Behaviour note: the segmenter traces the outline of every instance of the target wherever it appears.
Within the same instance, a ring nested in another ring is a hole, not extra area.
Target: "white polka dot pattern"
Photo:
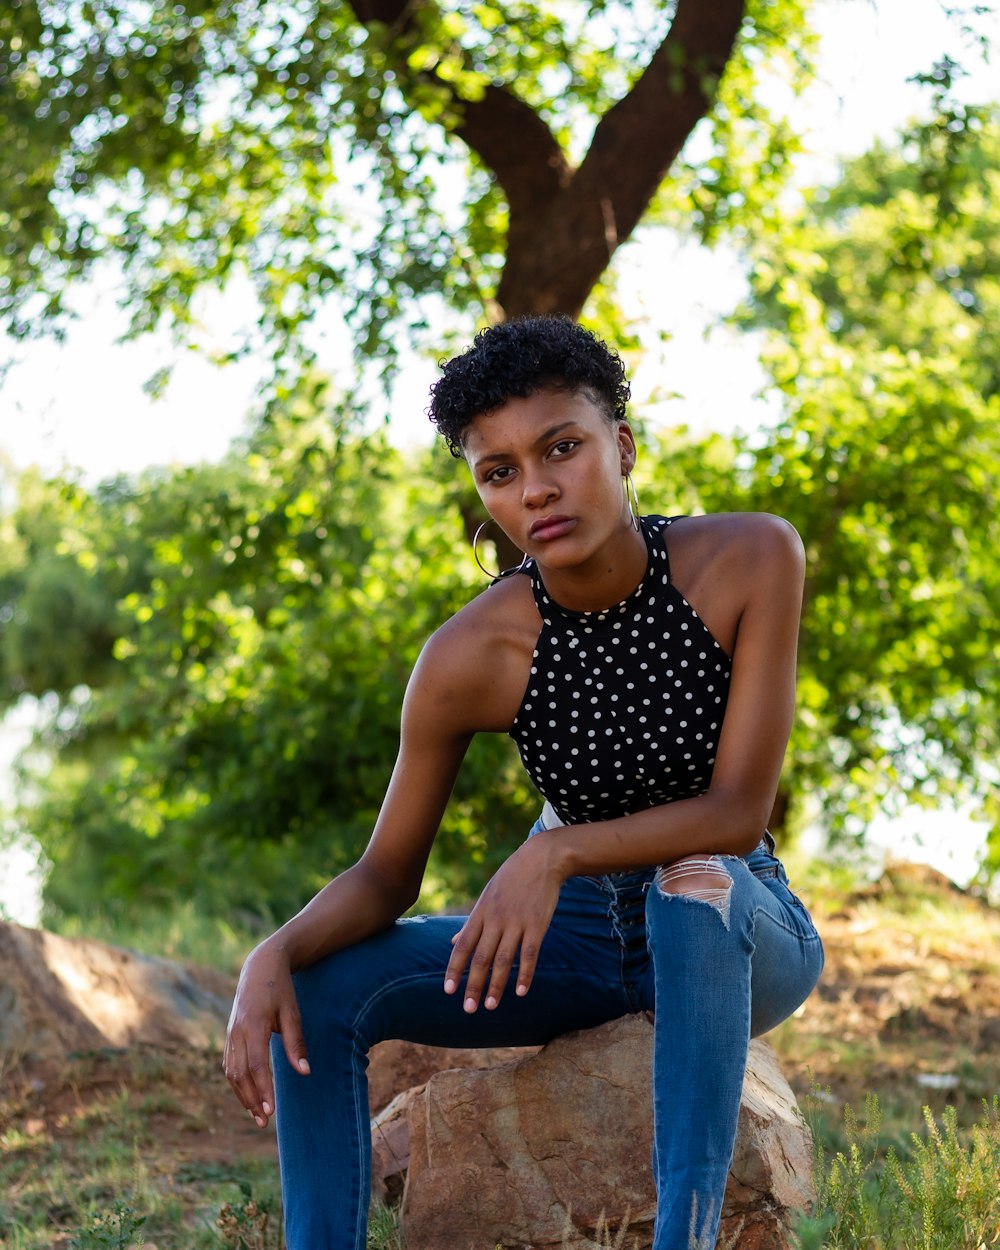
[[[582,823],[621,816],[641,808],[703,793],[709,785],[729,687],[731,661],[672,582],[663,533],[675,518],[644,517],[641,522],[650,558],[641,584],[626,600],[605,610],[583,613],[566,610],[549,598],[533,560],[525,567],[543,620],[525,693],[510,732],[530,778],[565,823]]]

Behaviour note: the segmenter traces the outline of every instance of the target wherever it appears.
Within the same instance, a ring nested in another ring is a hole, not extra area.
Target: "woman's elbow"
[[[755,849],[765,835],[773,801],[766,801],[756,794],[751,796],[744,793],[718,794],[721,807],[717,826],[724,840],[724,853],[746,856]]]

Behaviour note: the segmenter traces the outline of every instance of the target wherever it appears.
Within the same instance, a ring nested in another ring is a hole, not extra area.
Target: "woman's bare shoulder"
[[[672,582],[691,604],[727,654],[733,654],[740,623],[750,603],[789,602],[789,612],[797,612],[796,604],[800,601],[804,577],[804,552],[795,529],[781,518],[767,513],[721,513],[682,518],[667,529],[666,538]]]
[[[800,541],[794,526],[784,518],[769,512],[728,512],[678,517],[668,529],[670,537],[679,541],[693,541],[709,539],[714,542],[745,544],[749,542],[796,543]]]
[[[787,572],[804,566],[804,550],[802,542],[794,526],[782,517],[766,512],[738,513],[734,512],[685,517],[669,527],[668,540],[672,566],[678,573],[682,565],[703,568],[713,564],[761,569],[765,564]]]
[[[437,629],[425,643],[411,679],[408,697],[467,732],[508,730],[520,705],[541,623],[527,576],[511,576],[483,591]]]

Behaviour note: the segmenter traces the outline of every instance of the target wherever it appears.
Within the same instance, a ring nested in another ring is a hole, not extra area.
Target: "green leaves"
[[[553,6],[535,2],[382,3],[357,9],[328,0],[144,5],[127,0],[17,0],[0,14],[0,234],[0,317],[17,337],[64,328],[72,314],[73,281],[107,260],[119,267],[133,334],[168,324],[185,340],[196,336],[191,305],[198,290],[249,277],[258,307],[249,310],[242,351],[264,340],[279,376],[310,362],[305,326],[331,300],[347,319],[360,355],[393,369],[400,333],[419,337],[430,298],[476,320],[492,307],[511,245],[506,202],[515,179],[528,179],[517,194],[535,196],[529,217],[539,230],[555,159],[562,179],[582,160],[597,122],[629,93],[672,27],[676,5],[626,2]],[[707,233],[742,200],[752,212],[781,178],[794,142],[754,101],[761,78],[771,69],[801,79],[808,54],[803,0],[756,0],[744,21],[741,50],[726,73],[709,140],[712,155],[690,163],[691,196]],[[693,63],[676,42],[669,47],[679,82]],[[560,294],[562,307],[579,306],[588,291]],[[709,76],[703,110],[712,96],[724,54]],[[654,190],[668,158],[654,151]],[[678,127],[678,146],[694,121]]]
[[[60,484],[24,479],[22,504],[8,522],[9,588],[4,656],[22,689],[59,694],[58,710],[43,732],[24,822],[54,866],[45,892],[49,909],[76,914],[111,900],[123,914],[189,897],[210,914],[265,920],[293,910],[362,851],[375,821],[397,748],[400,707],[408,675],[425,637],[472,596],[478,575],[464,540],[460,513],[442,508],[436,482],[450,456],[402,458],[379,438],[349,440],[306,395],[292,395],[255,437],[218,465],[181,469],[91,495],[70,486],[60,515]],[[427,880],[428,895],[437,903],[474,890],[476,881],[524,836],[532,799],[509,742],[492,738],[477,746],[459,783]],[[65,601],[43,600],[54,561]]]
[[[1000,567],[1000,392],[995,355],[983,346],[998,339],[1000,307],[996,170],[1000,161],[1000,114],[970,109],[960,145],[949,147],[947,184],[925,175],[941,158],[935,121],[913,126],[896,149],[881,146],[847,166],[838,185],[808,192],[803,209],[774,220],[749,249],[754,294],[739,320],[766,333],[762,357],[784,409],[776,427],[737,442],[730,466],[711,467],[696,449],[669,448],[671,474],[689,473],[705,509],[768,509],[793,521],[806,543],[809,573],[800,651],[800,714],[790,750],[788,785],[836,826],[859,833],[875,808],[913,801],[936,806],[948,797],[972,798],[994,822],[997,706],[1000,695]]]

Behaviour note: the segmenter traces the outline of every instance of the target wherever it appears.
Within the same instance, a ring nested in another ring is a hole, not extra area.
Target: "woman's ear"
[[[620,422],[617,426],[617,433],[619,445],[621,472],[623,476],[631,472],[637,461],[637,452],[635,439],[630,427],[627,422]]]

